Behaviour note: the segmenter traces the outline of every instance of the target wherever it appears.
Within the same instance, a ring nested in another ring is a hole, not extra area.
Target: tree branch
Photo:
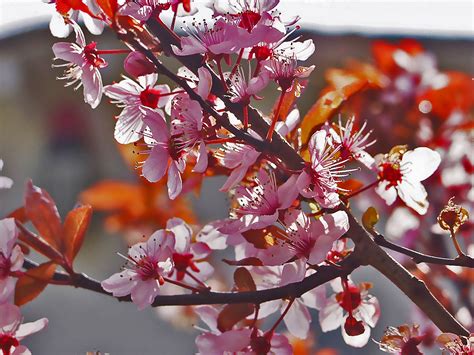
[[[466,255],[459,256],[453,259],[433,256],[421,253],[405,247],[396,244],[388,240],[382,235],[378,233],[373,233],[374,241],[379,245],[384,247],[395,251],[408,256],[412,258],[415,263],[419,263],[423,262],[427,263],[443,265],[461,266],[463,267],[474,268],[474,259]]]
[[[248,303],[258,304],[273,300],[299,297],[303,294],[335,278],[349,275],[353,271],[360,266],[359,257],[354,253],[345,258],[338,266],[320,266],[317,271],[300,282],[293,283],[280,287],[249,292],[207,292],[177,295],[169,295],[157,296],[152,306],[154,307],[163,306],[194,305],[213,304]],[[55,272],[52,279],[61,282],[68,283],[68,285],[89,290],[110,296],[113,296],[104,290],[101,286],[99,281],[93,279],[84,274],[75,274],[72,276],[63,272]],[[23,268],[30,269],[38,266],[38,264],[25,258]],[[121,297],[117,300],[131,302],[131,297]]]

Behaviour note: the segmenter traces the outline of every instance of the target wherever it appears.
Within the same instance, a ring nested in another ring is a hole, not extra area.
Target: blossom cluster
[[[365,265],[353,231],[355,219],[351,212],[374,205],[389,216],[385,229],[408,246],[412,233],[421,233],[424,220],[435,233],[436,212],[441,230],[449,232],[459,256],[454,262],[472,262],[455,239],[471,225],[467,210],[433,190],[433,180],[463,191],[472,203],[474,190],[467,186],[473,163],[447,139],[434,139],[434,125],[425,120],[416,131],[417,138],[385,142],[376,139],[378,114],[358,110],[346,99],[370,87],[387,108],[417,101],[416,113],[435,110],[434,92],[453,84],[455,79],[437,70],[430,56],[411,43],[395,48],[374,49],[377,66],[360,65],[328,74],[330,85],[306,115],[301,115],[297,104],[315,67],[301,65],[316,51],[313,41],[297,35],[299,17],[287,18],[277,10],[279,0],[217,0],[200,4],[185,0],[83,0],[53,0],[56,12],[50,23],[52,35],[65,38],[73,32],[76,40],[54,43],[54,67],[64,68],[64,74],[58,78],[76,90],[82,87],[84,101],[95,110],[106,96],[118,109],[113,136],[131,161],[139,175],[137,185],[108,181],[83,193],[81,199],[99,209],[115,212],[108,222],[126,233],[129,246],[122,269],[96,285],[95,290],[135,304],[140,311],[155,306],[177,294],[186,297],[201,296],[201,302],[184,312],[173,308],[167,318],[189,318],[200,332],[195,342],[199,354],[293,354],[295,339],[309,342],[316,311],[322,333],[340,329],[343,341],[353,347],[365,347],[381,315],[381,307],[370,282],[356,282],[351,275],[353,259]],[[79,287],[85,276],[75,271],[73,262],[82,244],[92,210],[88,204],[74,208],[62,222],[52,197],[29,182],[23,209],[0,221],[0,349],[6,354],[29,353],[20,343],[24,337],[47,326],[46,318],[23,326],[17,305],[31,300],[51,282]],[[203,178],[220,174],[226,178],[219,190],[229,196],[230,206],[229,217],[198,226],[185,209],[175,207],[186,202],[185,193],[199,188]],[[379,344],[381,351],[418,355],[420,343],[429,347],[430,331],[415,324],[388,328]],[[310,281],[333,272],[333,276],[311,288],[253,302],[202,302],[206,296],[266,295],[274,290],[300,290]],[[79,14],[92,34],[100,34],[105,26],[114,31],[127,48],[102,50],[97,42],[88,42],[79,23]],[[467,143],[472,125],[463,126],[467,111],[463,103],[445,117],[460,143]],[[104,85],[102,78],[109,56],[124,56],[122,80]],[[438,344],[449,351],[471,351],[464,338],[446,332],[438,337]],[[375,227],[379,217],[373,207],[362,218],[371,245],[383,238]],[[22,246],[32,247],[50,260],[39,266],[24,265]],[[233,256],[223,262],[236,267],[230,284],[217,267],[220,255]],[[426,283],[427,265],[406,266]],[[276,100],[272,110],[252,107],[265,97]],[[166,56],[175,58],[181,66],[175,71],[162,64]],[[34,295],[22,295],[25,277],[34,283]],[[13,181],[0,176],[0,188],[9,188]],[[35,235],[23,225],[29,220],[39,233]],[[164,219],[168,205],[177,216]],[[162,191],[171,202],[163,202]],[[359,199],[363,193],[373,198]]]

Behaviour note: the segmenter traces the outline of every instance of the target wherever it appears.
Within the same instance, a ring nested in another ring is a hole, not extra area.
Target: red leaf
[[[236,266],[263,266],[263,262],[259,259],[255,257],[250,257],[239,260],[235,260],[223,259],[222,261],[229,265]]]
[[[244,303],[242,304],[229,304],[225,306],[218,316],[217,321],[217,326],[220,331],[224,332],[232,329],[233,326],[250,315],[254,312],[254,304]]]
[[[44,289],[47,285],[49,281],[52,277],[56,269],[56,264],[50,261],[42,264],[35,268],[28,270],[23,276],[19,277],[16,284],[15,293],[15,305],[21,306],[31,301],[37,297]]]
[[[24,207],[20,207],[16,209],[9,214],[8,217],[13,218],[18,221],[22,223],[24,223],[28,221],[28,217],[26,216],[26,212]]]
[[[63,240],[65,249],[64,253],[68,261],[72,264],[74,259],[81,247],[84,239],[84,237],[90,222],[92,214],[92,208],[89,204],[75,209],[68,213],[65,220],[64,225],[64,240]]]
[[[57,250],[61,250],[61,237],[62,227],[59,213],[54,201],[46,191],[33,185],[31,180],[27,183],[25,201],[25,207],[26,215],[33,224],[43,239],[49,244]]]
[[[96,15],[92,13],[88,6],[80,0],[56,0],[56,11],[59,13],[63,15],[67,15],[67,14],[71,9],[73,10],[77,10],[88,14],[92,17],[96,18]]]
[[[117,0],[97,0],[97,3],[102,10],[106,15],[108,18],[113,19],[118,9],[118,7]]]
[[[256,286],[252,276],[249,271],[245,268],[244,267],[240,267],[235,270],[234,275],[234,279],[235,285],[236,285],[239,292],[254,291],[256,290]]]

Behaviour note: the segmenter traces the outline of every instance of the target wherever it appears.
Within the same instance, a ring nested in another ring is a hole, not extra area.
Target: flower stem
[[[186,274],[201,286],[202,288],[210,290],[210,287],[203,282],[190,272],[186,270]]]
[[[248,105],[245,105],[243,108],[244,124],[244,129],[247,130],[248,128],[248,122],[249,118],[248,111]]]
[[[281,315],[277,320],[270,330],[266,332],[266,336],[268,334],[272,334],[284,318],[288,312],[295,300],[294,296],[293,298],[290,299],[288,304],[287,306]]]
[[[234,137],[228,137],[226,138],[220,138],[205,140],[205,143],[208,144],[220,144],[224,143],[235,142],[236,140],[236,138]]]
[[[451,230],[451,238],[458,254],[460,257],[465,256],[465,255],[460,246],[458,242],[455,234],[453,230]]]
[[[221,64],[221,59],[223,58],[219,58],[216,62],[217,62],[217,67],[219,75],[225,91],[229,90],[228,89],[227,84],[225,80]]]
[[[196,293],[199,293],[206,290],[196,288],[196,287],[191,286],[179,281],[173,280],[169,278],[163,278],[165,281],[170,283],[184,288],[192,291]],[[208,291],[207,289],[206,291]]]
[[[98,54],[108,55],[109,54],[127,54],[131,52],[131,50],[129,49],[112,49],[108,50],[96,50],[95,52]]]
[[[175,11],[173,15],[172,22],[170,27],[171,31],[174,31],[174,29],[176,21],[177,15],[177,11]]]
[[[234,66],[231,72],[230,77],[231,79],[233,76],[236,72],[239,66],[243,56],[244,50],[243,48],[242,48],[239,53],[238,57]]]
[[[379,183],[380,181],[381,180],[377,180],[373,182],[358,190],[343,197],[344,200],[347,200],[369,189],[373,187]]]
[[[280,96],[276,110],[272,119],[272,121],[269,129],[267,133],[266,140],[270,141],[271,142],[273,134],[276,124],[277,123],[284,97],[286,92],[284,91],[282,91]]]

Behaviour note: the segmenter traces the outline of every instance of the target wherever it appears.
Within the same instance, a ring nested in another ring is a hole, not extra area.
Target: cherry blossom
[[[211,254],[211,250],[207,244],[202,242],[192,242],[193,231],[181,218],[173,218],[167,221],[166,229],[174,234],[175,238],[175,243],[172,256],[174,265],[174,270],[176,273],[176,279],[179,281],[183,280],[189,284],[195,283],[197,277],[201,281],[205,281],[213,274],[214,270],[210,263],[204,260]]]
[[[30,350],[25,346],[20,343],[26,337],[40,331],[46,327],[49,321],[45,318],[40,319],[34,322],[26,323],[22,324],[23,318],[20,312],[20,308],[12,304],[0,304],[0,348],[4,355],[26,355],[31,354]]]
[[[395,148],[388,154],[375,156],[376,167],[380,181],[375,191],[390,205],[394,203],[397,195],[404,201],[406,205],[422,215],[426,213],[429,205],[427,198],[427,193],[421,182],[431,176],[439,166],[441,159],[439,153],[430,149],[425,147],[420,147],[408,152],[404,146]]]
[[[293,336],[304,339],[308,336],[311,320],[311,316],[307,308],[320,309],[325,298],[325,287],[317,287],[297,298],[289,305],[289,300],[276,300],[263,303],[260,307],[259,314],[259,318],[265,318],[269,315],[278,310],[283,314],[288,306],[290,307],[283,319],[288,330]],[[284,286],[293,283],[301,281],[306,275],[306,267],[304,261],[300,260],[298,261],[277,266],[253,267],[252,272],[256,278],[261,280],[257,285],[258,289],[266,289]]]
[[[66,21],[64,15],[55,10],[52,16],[49,25],[50,31],[53,36],[61,38],[66,38],[73,31],[73,25],[70,24],[69,19],[77,23],[79,19],[79,15],[81,15],[84,22],[84,24],[91,34],[98,35],[102,33],[105,26],[104,21],[93,17],[88,13],[77,10],[70,10],[67,15],[67,19]],[[100,10],[97,4],[96,0],[84,0],[84,3],[91,12],[93,14],[97,14]],[[43,2],[52,3],[56,4],[56,0],[43,0]]]
[[[311,165],[305,168],[298,178],[297,182],[297,186],[301,195],[310,198],[314,198],[316,202],[325,208],[333,208],[340,204],[340,199],[338,193],[339,188],[337,184],[340,178],[346,176],[350,170],[344,170],[344,164],[347,160],[342,160],[337,157],[339,149],[333,149],[330,136],[325,130],[319,130],[312,135],[309,142],[309,149],[311,160]]]
[[[288,355],[292,354],[292,348],[287,338],[283,335],[272,332],[263,333],[260,329],[240,328],[236,328],[222,332],[218,328],[217,319],[219,312],[217,308],[210,306],[199,306],[194,308],[198,315],[205,324],[209,327],[209,331],[204,331],[204,333],[196,337],[196,344],[198,348],[198,354],[223,355],[231,353],[246,354],[265,354]]]
[[[238,244],[235,249],[236,257],[237,260],[249,257],[255,257],[261,260],[264,265],[272,266],[284,263],[295,257],[303,260],[312,265],[316,265],[324,261],[328,253],[332,248],[334,242],[348,231],[349,227],[349,223],[347,215],[344,211],[338,211],[334,213],[323,215],[317,219],[308,217],[304,212],[296,209],[292,209],[287,212],[284,217],[285,231],[278,228],[272,229],[271,234],[273,238],[272,245],[264,249],[255,248],[252,244],[248,243]],[[263,230],[266,235],[268,231]]]
[[[16,226],[14,218],[6,218],[1,220],[0,221],[0,291],[5,286],[5,299],[8,295],[10,293],[6,291],[12,286],[10,285],[11,281],[9,281],[11,273],[21,270],[24,258],[21,248],[17,243],[18,235],[18,230]]]
[[[423,336],[420,334],[418,325],[414,325],[410,326],[406,324],[397,327],[393,327],[391,326],[386,329],[379,345],[380,350],[385,352],[405,355],[423,355],[418,348],[418,346],[423,340]]]
[[[131,51],[127,56],[124,61],[123,65],[126,72],[130,75],[137,78],[141,76],[145,76],[146,75],[155,73],[156,69],[154,65],[145,55],[140,52],[136,51]]]
[[[147,107],[153,110],[164,107],[171,100],[169,85],[155,85],[158,78],[157,73],[138,77],[137,82],[126,77],[118,83],[104,87],[104,94],[112,99],[112,102],[123,108],[122,112],[117,118],[114,135],[115,139],[122,144],[126,144],[138,141],[143,136],[142,131],[146,128],[143,119],[147,111],[142,110],[143,107]],[[164,114],[158,110],[162,115]]]
[[[300,78],[307,78],[311,74],[315,67],[314,65],[308,67],[304,67],[298,66],[297,60],[295,57],[289,58],[279,57],[281,58],[272,58],[266,63],[265,67],[270,73],[270,77],[276,82],[277,82],[283,92],[290,91],[293,86],[294,80]]]
[[[0,176],[0,189],[7,189],[11,188],[13,184],[13,180],[11,178],[3,176]],[[0,171],[2,171],[4,163],[2,159],[0,159]]]
[[[368,291],[371,285],[367,283],[362,283],[356,286],[349,280],[344,280],[335,279],[330,284],[335,293],[328,297],[325,302],[319,313],[319,321],[323,332],[327,332],[341,327],[343,338],[348,345],[355,347],[362,347],[367,344],[370,337],[370,328],[375,326],[380,316],[380,309],[378,301],[375,297],[369,295]],[[345,310],[348,315],[343,315]]]
[[[330,131],[335,142],[337,144],[341,146],[340,151],[341,159],[354,159],[360,162],[371,169],[374,163],[373,157],[364,150],[374,144],[377,140],[369,140],[372,130],[364,134],[364,130],[367,124],[365,121],[359,129],[354,129],[355,117],[353,116],[347,120],[346,125],[343,127],[339,116],[338,128],[332,129]]]
[[[175,238],[172,232],[165,230],[158,230],[149,237],[148,241],[144,242],[138,243],[129,248],[127,257],[123,257],[127,260],[127,265],[122,272],[113,275],[101,283],[104,290],[111,293],[116,297],[122,297],[131,294],[132,301],[137,305],[140,310],[152,304],[155,298],[160,292],[160,288],[165,282],[165,278],[170,275],[174,271],[173,256],[173,250],[175,243]]]
[[[74,89],[77,89],[83,85],[84,98],[85,102],[89,104],[92,108],[96,108],[100,103],[103,91],[103,86],[101,76],[99,69],[103,68],[108,65],[105,60],[99,56],[95,41],[87,44],[83,33],[80,27],[76,23],[71,21],[73,27],[76,35],[76,43],[62,42],[54,44],[52,48],[55,55],[55,59],[60,59],[68,63],[59,65],[55,64],[54,67],[66,67],[63,77],[57,78],[69,81],[64,86],[70,86],[74,85]]]
[[[175,199],[180,193],[182,189],[182,183],[181,174],[184,170],[186,166],[186,156],[195,146],[198,147],[197,161],[193,171],[200,172],[206,171],[207,163],[207,155],[206,148],[201,131],[203,127],[203,122],[202,111],[198,103],[192,100],[186,95],[180,95],[174,99],[172,107],[172,115],[173,119],[170,132],[163,117],[159,112],[146,108],[146,112],[144,122],[150,129],[151,134],[144,133],[146,141],[150,149],[142,153],[150,154],[142,167],[143,176],[150,182],[154,182],[159,181],[168,171],[168,192],[170,199]]]
[[[440,345],[441,349],[446,351],[450,354],[456,355],[461,354],[466,354],[471,355],[474,350],[474,334],[472,334],[468,337],[461,337],[455,334],[451,333],[442,333],[436,338],[436,342]]]
[[[280,211],[284,210],[291,206],[298,194],[295,184],[296,180],[296,176],[291,176],[282,186],[277,186],[276,179],[273,171],[269,172],[261,169],[258,173],[254,180],[254,185],[250,187],[238,186],[235,193],[235,199],[239,206],[232,211],[238,217],[229,221],[221,230],[225,233],[230,233],[243,232],[250,229],[259,229],[273,224],[278,220]]]

